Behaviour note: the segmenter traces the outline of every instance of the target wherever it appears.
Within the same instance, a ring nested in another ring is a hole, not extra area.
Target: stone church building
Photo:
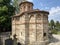
[[[48,32],[48,18],[49,12],[45,11],[42,11],[38,9],[33,9],[33,5],[34,6],[32,2],[25,1],[23,2],[22,2],[19,4],[20,8],[20,13],[13,16],[12,17],[12,39],[14,39],[14,36],[15,34],[15,38],[18,40],[16,40],[18,44],[19,43],[22,45],[47,45],[48,41],[49,43]]]

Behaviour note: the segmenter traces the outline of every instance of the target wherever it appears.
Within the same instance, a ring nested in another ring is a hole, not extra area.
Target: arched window
[[[37,16],[38,21],[39,20],[41,20],[41,15],[39,13]]]

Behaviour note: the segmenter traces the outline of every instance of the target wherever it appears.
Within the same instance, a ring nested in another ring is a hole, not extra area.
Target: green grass
[[[56,30],[52,30],[52,34],[57,34],[58,31]]]
[[[60,31],[59,31],[56,33],[60,35]]]

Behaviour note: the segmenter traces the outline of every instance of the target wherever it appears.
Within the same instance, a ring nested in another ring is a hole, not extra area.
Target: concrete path
[[[57,35],[53,34],[53,38],[51,39],[51,43],[48,45],[60,45],[60,35]]]

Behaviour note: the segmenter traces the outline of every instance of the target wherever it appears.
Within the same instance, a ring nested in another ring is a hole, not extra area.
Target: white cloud
[[[56,7],[52,7],[49,12],[50,12],[50,15],[56,14],[60,14],[60,7],[58,6]]]
[[[48,8],[50,7],[45,7],[46,10],[50,9]]]
[[[32,0],[26,0],[32,2],[34,1]]]
[[[50,14],[49,16],[49,20],[53,19],[55,21],[60,21],[60,7],[58,5],[57,7],[53,7],[49,10]]]

